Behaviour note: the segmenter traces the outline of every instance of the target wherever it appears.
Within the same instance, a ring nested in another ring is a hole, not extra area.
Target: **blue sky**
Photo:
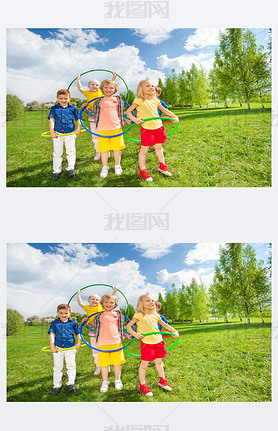
[[[219,28],[193,28],[167,29],[159,28],[147,28],[129,29],[125,28],[85,29],[78,28],[54,29],[35,29],[13,28],[7,30],[7,93],[15,94],[26,103],[35,100],[42,102],[55,100],[55,94],[59,88],[66,88],[77,75],[92,69],[106,69],[116,71],[127,83],[130,89],[135,91],[138,83],[141,79],[148,77],[156,84],[159,78],[163,79],[174,68],[178,73],[183,69],[189,69],[194,62],[198,67],[203,66],[207,71],[212,67],[214,52],[218,45]],[[268,28],[257,28],[252,30],[256,36],[258,45],[266,47]],[[108,74],[100,73],[86,74],[81,80],[84,89],[89,79],[96,78],[101,80],[106,78]],[[74,84],[71,89],[73,97],[81,97]],[[121,81],[119,91],[125,90]]]
[[[137,299],[142,293],[151,292],[156,299],[159,293],[164,294],[174,282],[178,288],[183,284],[189,284],[193,277],[199,282],[203,282],[207,289],[213,278],[214,267],[218,260],[219,244],[208,243],[172,244],[161,243],[157,244],[98,244],[38,244],[16,244],[12,243],[7,245],[7,307],[16,309],[26,318],[32,315],[48,316],[54,314],[57,304],[68,301],[71,296],[80,288],[91,284],[100,283],[115,285],[124,293],[132,305],[136,305]],[[268,242],[258,244],[251,244],[256,250],[258,260],[267,261]],[[84,303],[93,291],[89,288],[82,293]],[[80,311],[75,299],[72,303],[72,311]],[[94,288],[94,292],[101,294],[106,293],[103,288]],[[120,306],[124,304],[124,299],[120,297]]]

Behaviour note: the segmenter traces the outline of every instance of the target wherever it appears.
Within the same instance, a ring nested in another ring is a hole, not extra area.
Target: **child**
[[[164,317],[166,316],[164,316],[159,313],[160,309],[161,311],[162,305],[160,301],[155,301],[156,310],[158,314],[163,322],[168,323],[168,320]],[[160,332],[162,330],[162,326],[158,323],[158,328]]]
[[[65,143],[68,164],[67,171],[68,178],[71,178],[75,176],[74,170],[76,158],[75,142],[76,136],[81,133],[81,125],[77,108],[69,104],[71,97],[70,93],[67,89],[62,89],[57,92],[57,101],[58,103],[51,107],[48,118],[50,127],[50,136],[53,140],[54,151],[53,154],[53,171],[52,180],[57,180],[59,177],[61,172],[63,148],[63,143]],[[73,134],[62,136],[57,136],[57,133],[62,134],[70,133],[75,131],[76,132]],[[77,129],[75,130],[75,127],[73,119],[75,119],[77,124]]]
[[[92,330],[95,334],[99,349],[108,351],[120,349],[122,346],[122,342],[125,336],[130,339],[132,338],[127,332],[124,327],[124,317],[119,310],[114,310],[118,304],[118,300],[116,296],[112,294],[104,294],[102,297],[100,302],[104,310],[100,315],[96,316]],[[109,369],[109,365],[114,365],[115,381],[115,390],[121,390],[123,386],[121,380],[121,371],[122,365],[125,361],[123,349],[116,352],[98,352],[98,364],[101,368],[102,377],[103,381],[100,390],[101,393],[106,393],[109,385],[108,377]]]
[[[92,116],[95,118],[97,133],[106,136],[117,135],[122,133],[122,128],[125,120],[129,125],[131,122],[126,116],[123,110],[124,108],[124,103],[119,96],[114,96],[114,94],[118,89],[117,83],[111,79],[107,79],[102,82],[100,87],[104,95],[104,97],[96,101],[94,105],[94,109]],[[121,160],[121,151],[125,147],[123,135],[110,138],[98,137],[98,144],[97,148],[101,155],[102,164],[103,166],[100,174],[100,178],[107,178],[109,168],[108,163],[108,154],[109,150],[114,150],[115,170],[115,175],[122,175]]]
[[[161,320],[155,309],[155,301],[148,293],[139,297],[137,305],[137,312],[126,326],[126,328],[131,335],[138,339],[145,339],[141,343],[141,363],[139,369],[140,391],[147,396],[154,396],[148,388],[146,384],[146,372],[150,361],[154,360],[155,365],[160,379],[158,385],[164,389],[170,391],[172,390],[168,383],[167,379],[165,377],[162,359],[167,356],[166,347],[161,334],[155,334],[144,337],[142,334],[151,332],[155,332],[158,330],[157,323],[161,324],[166,330],[174,334],[175,338],[179,336],[178,332],[171,326]],[[137,333],[132,328],[133,324],[137,324]]]
[[[51,322],[50,328],[48,332],[50,340],[50,349],[53,354],[54,365],[53,372],[53,389],[52,394],[56,396],[59,392],[62,385],[63,365],[64,357],[65,359],[68,378],[67,386],[68,392],[74,392],[75,388],[76,366],[75,360],[76,350],[81,348],[81,342],[80,331],[77,323],[69,318],[71,314],[71,308],[66,304],[59,304],[57,310],[58,318]],[[69,348],[74,346],[74,349],[72,349],[61,351],[57,351],[57,348]],[[77,338],[77,342],[75,345],[74,332]]]
[[[141,120],[149,118],[156,117],[158,116],[157,108],[159,108],[163,113],[172,118],[177,122],[179,121],[178,117],[170,111],[162,106],[156,97],[155,91],[155,87],[149,79],[147,79],[139,82],[137,89],[137,97],[132,104],[126,111],[127,116],[138,125],[142,124],[141,131],[141,148],[139,154],[139,160],[140,174],[144,181],[153,182],[152,178],[148,174],[145,167],[146,157],[150,146],[154,146],[157,157],[160,163],[158,170],[165,175],[171,176],[166,163],[165,164],[162,148],[162,144],[167,141],[166,133],[161,120],[159,119],[144,122]],[[132,116],[132,111],[137,108],[137,117]]]
[[[160,87],[159,86],[155,86],[155,88],[156,96],[158,100],[163,107],[167,109],[168,107],[168,106],[165,102],[160,99],[159,100],[159,96],[160,96],[162,91]],[[161,116],[162,116],[162,113],[160,109],[158,109],[158,115]]]
[[[100,89],[100,83],[97,79],[91,80],[88,82],[88,86],[89,90],[85,90],[82,88],[81,81],[81,76],[80,74],[77,78],[77,87],[80,92],[86,97],[87,101],[88,102],[98,97],[102,97],[103,95],[102,91]],[[92,139],[94,146],[94,148],[96,151],[94,158],[95,161],[100,160],[100,153],[97,149],[98,136],[92,134]],[[93,133],[96,133],[96,126],[94,122],[93,116],[89,116],[88,121],[89,119],[90,129]],[[95,101],[91,102],[87,105],[89,109],[93,110]],[[116,74],[114,71],[112,74],[112,80],[116,80]]]
[[[84,310],[87,314],[87,316],[103,311],[103,307],[100,303],[100,296],[97,294],[93,294],[89,296],[88,300],[89,304],[88,305],[84,305],[81,299],[81,290],[79,289],[77,293],[77,297],[78,305],[84,309]],[[92,356],[93,356],[96,367],[94,374],[95,375],[99,375],[100,373],[100,367],[97,365],[98,361],[98,351],[93,349],[92,350]],[[90,341],[91,346],[93,347],[97,347],[96,339],[95,338],[92,332],[93,331],[89,331]],[[89,318],[88,323],[93,326],[94,324],[94,320],[96,316],[93,316]],[[113,295],[116,295],[116,290],[113,286]]]

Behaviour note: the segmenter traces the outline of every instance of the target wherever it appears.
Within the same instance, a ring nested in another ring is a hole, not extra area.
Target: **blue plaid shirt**
[[[50,328],[48,332],[49,335],[52,331],[55,335],[55,345],[58,347],[62,348],[66,348],[73,347],[76,343],[75,344],[74,332],[76,335],[81,333],[77,323],[73,320],[69,319],[64,323],[58,318],[51,322],[50,327]]]
[[[75,128],[75,125],[73,119],[78,120],[79,118],[79,114],[77,108],[69,104],[64,108],[59,104],[55,104],[55,105],[51,107],[49,115],[48,114],[48,119],[52,118],[56,121],[55,122],[54,130],[59,133],[69,133],[74,132]]]

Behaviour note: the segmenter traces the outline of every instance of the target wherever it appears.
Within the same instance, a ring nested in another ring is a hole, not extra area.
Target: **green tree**
[[[136,311],[134,307],[133,306],[129,304],[129,314],[127,314],[128,311],[127,306],[121,307],[120,309],[121,313],[127,317],[131,320],[134,315]],[[127,321],[126,323],[128,323]]]
[[[164,307],[165,312],[165,316],[168,320],[171,319],[173,324],[177,318],[178,314],[177,295],[177,291],[175,285],[173,284],[171,289],[166,293]]]
[[[18,311],[11,309],[7,309],[7,336],[13,335],[19,332],[23,329],[24,325],[24,318]]]
[[[9,94],[7,94],[6,99],[6,120],[9,121],[13,120],[19,117],[24,111],[24,103],[17,96]]]
[[[174,69],[172,69],[171,75],[166,78],[164,89],[165,101],[168,105],[172,104],[172,109],[176,105],[178,100],[177,91],[177,75]]]

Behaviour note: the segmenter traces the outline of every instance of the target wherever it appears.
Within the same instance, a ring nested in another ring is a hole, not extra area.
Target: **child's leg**
[[[60,388],[62,385],[62,377],[63,373],[62,372],[63,368],[64,352],[60,351],[56,353],[53,353],[54,366],[53,369],[53,387],[56,388]]]
[[[162,366],[162,358],[157,358],[154,360],[155,364],[159,377],[164,379],[165,377],[163,364]]]
[[[155,144],[154,146],[157,158],[158,158],[159,162],[164,164],[165,163],[164,158],[162,146],[162,144]]]
[[[97,351],[93,349],[90,350],[92,350],[92,354],[95,364],[96,365],[97,365],[98,357],[98,351]],[[95,348],[97,347],[97,343],[95,337],[91,336],[90,337],[90,342],[91,346]]]
[[[120,165],[121,161],[121,150],[117,150],[119,151],[114,151],[114,157],[115,165]]]
[[[144,170],[145,168],[146,157],[149,147],[147,146],[141,146],[138,159],[139,160],[139,164],[140,170]]]
[[[103,381],[108,381],[109,367],[110,366],[105,366],[107,367],[101,367],[101,372]]]
[[[58,138],[53,138],[53,173],[61,173],[62,158],[63,150],[63,137],[56,137]]]
[[[65,140],[66,153],[67,155],[68,166],[66,169],[67,171],[74,170],[76,158],[76,154],[75,143],[76,136],[74,133],[73,135],[69,135],[64,138]]]
[[[140,365],[139,368],[139,377],[140,385],[146,384],[145,383],[146,375],[146,371],[148,367],[149,363],[149,361],[144,361],[142,360]]]
[[[96,126],[95,122],[91,121],[92,119],[92,117],[89,117],[88,119],[90,122],[90,129],[93,133],[97,133],[96,130]],[[92,134],[92,141],[94,145],[94,149],[97,151],[98,136],[97,138],[97,136]]]
[[[114,365],[115,380],[120,380],[121,378],[121,373],[122,365]]]
[[[76,363],[75,361],[76,351],[77,353],[76,349],[71,349],[73,350],[68,350],[64,352],[65,356],[65,359],[67,370],[68,379],[67,386],[72,385],[74,384],[76,375]]]
[[[101,152],[101,157],[102,165],[104,166],[108,166],[108,151],[106,152]]]

